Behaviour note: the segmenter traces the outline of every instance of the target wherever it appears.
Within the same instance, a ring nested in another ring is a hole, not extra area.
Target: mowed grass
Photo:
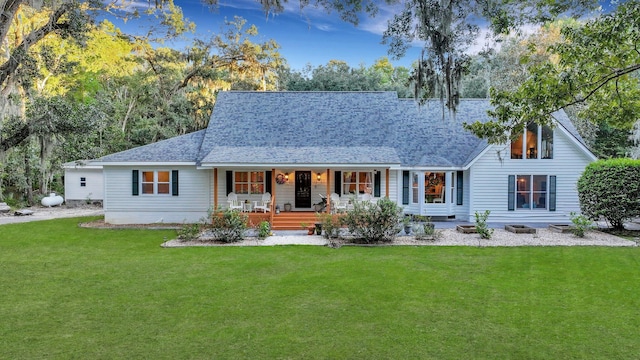
[[[338,249],[310,246],[254,247],[160,248],[164,238],[173,239],[175,231],[82,229],[76,226],[80,218],[0,226],[0,359],[413,359],[640,359],[640,250],[636,248],[574,247],[531,248],[415,247],[343,247]]]

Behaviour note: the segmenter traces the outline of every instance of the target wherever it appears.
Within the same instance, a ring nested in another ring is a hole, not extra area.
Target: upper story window
[[[142,180],[141,182],[142,194],[170,194],[171,183],[170,180],[170,171],[142,171]]]
[[[243,172],[235,171],[235,177],[234,192],[237,194],[263,194],[265,190],[265,173],[261,171],[257,172]]]
[[[346,171],[342,173],[342,195],[357,194],[373,194],[373,177],[372,172],[364,172]]]
[[[517,139],[511,143],[511,159],[553,159],[553,131],[548,125],[540,126],[534,123],[527,124],[527,126],[523,134]]]

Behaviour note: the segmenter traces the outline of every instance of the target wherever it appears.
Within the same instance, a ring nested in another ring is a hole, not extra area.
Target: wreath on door
[[[286,181],[284,174],[280,173],[281,174],[276,175],[275,179],[277,184],[284,184]]]

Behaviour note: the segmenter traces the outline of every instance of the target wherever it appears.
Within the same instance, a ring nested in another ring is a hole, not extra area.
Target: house
[[[289,209],[293,212],[313,212],[315,203],[335,192],[348,199],[369,194],[375,198],[387,197],[401,205],[406,213],[473,222],[475,211],[491,210],[490,221],[529,222],[568,222],[570,212],[579,210],[576,182],[587,164],[595,160],[563,111],[554,114],[558,126],[552,128],[530,125],[518,140],[510,144],[490,145],[463,129],[462,122],[488,121],[489,101],[476,99],[461,100],[456,116],[452,119],[437,99],[420,107],[414,101],[398,99],[395,92],[220,92],[207,129],[103,157],[90,163],[103,168],[105,221],[111,223],[194,222],[207,216],[209,209],[227,206],[227,196],[231,191],[250,206],[268,191],[274,198],[270,208]],[[278,217],[272,210],[269,215],[274,222]]]
[[[79,160],[77,161],[67,162],[62,165],[65,171],[64,182],[64,194],[66,204],[71,206],[88,203],[93,204],[98,203],[102,203],[104,187],[103,178],[103,167],[95,164],[89,160]]]

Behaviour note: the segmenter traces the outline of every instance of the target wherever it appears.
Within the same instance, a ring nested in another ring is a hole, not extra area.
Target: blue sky
[[[361,22],[357,27],[341,20],[338,15],[312,6],[307,7],[301,12],[297,1],[289,1],[285,12],[267,17],[258,2],[254,0],[219,0],[218,9],[213,11],[198,0],[175,0],[175,4],[181,7],[185,16],[197,25],[195,36],[205,39],[218,32],[223,24],[225,18],[230,19],[237,15],[246,19],[248,24],[257,25],[259,33],[258,41],[273,39],[281,46],[280,53],[287,61],[292,69],[300,70],[307,64],[314,66],[323,65],[333,59],[346,61],[352,68],[363,64],[368,67],[381,57],[388,56],[388,46],[381,44],[382,33],[386,28],[387,20],[392,16],[391,9],[384,8],[374,19],[364,15]],[[403,59],[391,60],[395,66],[401,65],[408,67],[419,57],[420,48],[414,46]],[[140,25],[140,21],[133,21],[126,24],[111,20],[125,32],[136,31],[135,26]],[[169,46],[182,47],[180,42],[176,42]]]

